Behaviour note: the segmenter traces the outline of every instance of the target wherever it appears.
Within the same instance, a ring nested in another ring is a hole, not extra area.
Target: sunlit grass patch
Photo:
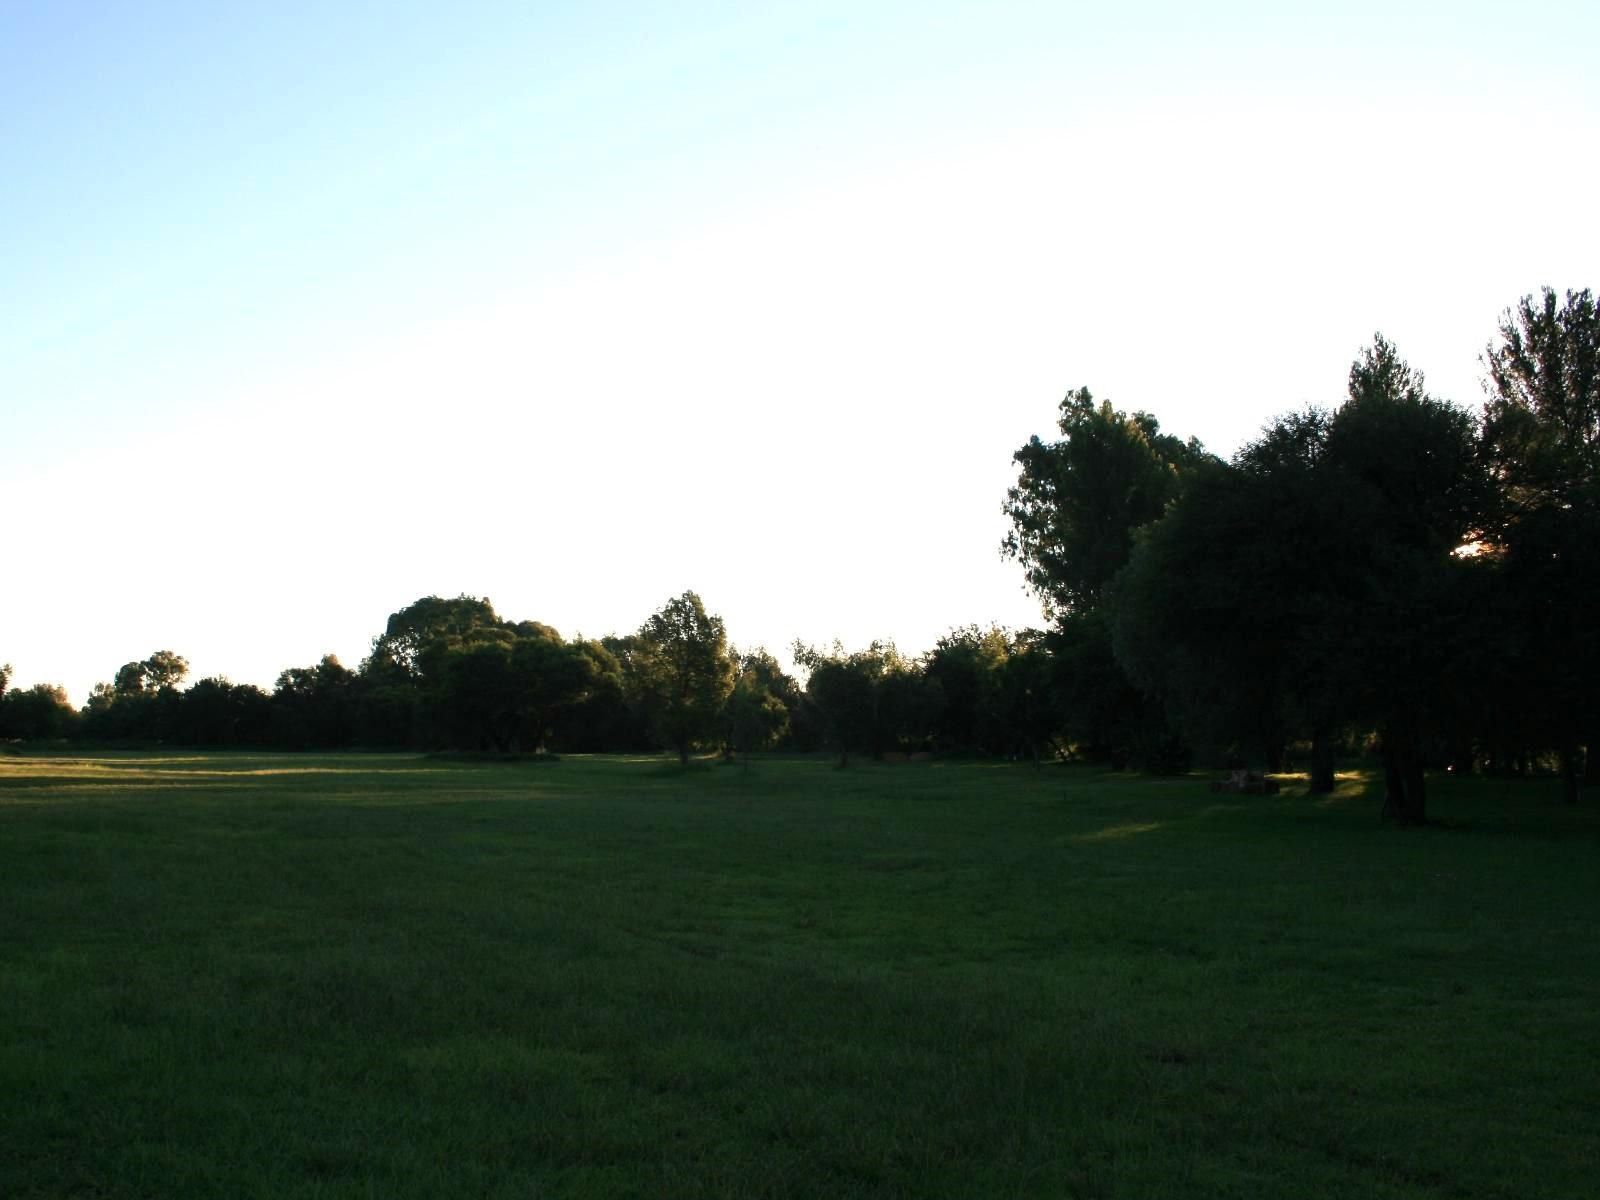
[[[1112,841],[1124,839],[1158,830],[1166,826],[1164,821],[1126,823],[1107,827],[1088,833],[1075,835],[1071,840],[1080,843],[1091,843]]]

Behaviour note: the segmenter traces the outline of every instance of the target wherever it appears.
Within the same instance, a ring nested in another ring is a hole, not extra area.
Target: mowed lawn
[[[1600,1194],[1600,821],[1592,808],[1560,805],[1555,786],[1437,779],[1432,804],[1441,828],[1384,828],[1368,781],[1352,775],[1334,798],[1213,796],[1200,778],[1158,781],[1058,766],[786,763],[680,768],[660,760],[582,759],[512,765],[435,762],[412,757],[179,755],[0,759],[0,1197],[500,1197],[563,1196],[1592,1197]]]

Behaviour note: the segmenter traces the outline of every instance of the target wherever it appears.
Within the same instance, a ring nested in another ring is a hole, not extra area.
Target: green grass
[[[504,765],[371,756],[127,756],[0,759],[0,1196],[436,1197],[569,1196],[1593,1197],[1600,1160],[1600,816],[1556,803],[1554,789],[1440,779],[1430,803],[1444,828],[1384,829],[1364,779],[1346,778],[1336,798],[1213,796],[1200,780],[1152,781],[1065,768],[925,764],[837,769],[804,761],[681,770],[657,760],[602,759]]]

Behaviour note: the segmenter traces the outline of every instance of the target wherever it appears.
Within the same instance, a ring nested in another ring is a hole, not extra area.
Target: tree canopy
[[[1498,490],[1485,541],[1504,561],[1504,612],[1516,634],[1506,651],[1518,677],[1539,682],[1537,687],[1520,689],[1524,709],[1554,735],[1568,798],[1576,799],[1580,783],[1580,744],[1587,744],[1587,781],[1600,784],[1600,633],[1592,617],[1593,598],[1600,593],[1600,317],[1590,291],[1567,292],[1564,303],[1547,287],[1539,297],[1527,296],[1501,318],[1498,341],[1485,352],[1490,392],[1485,415],[1484,449]]]
[[[1162,434],[1157,420],[1147,412],[1123,413],[1106,401],[1096,404],[1087,387],[1069,393],[1060,404],[1059,441],[1046,443],[1036,436],[1014,454],[1018,480],[1008,491],[1004,512],[1013,524],[1002,545],[1004,553],[1020,562],[1030,585],[1053,614],[1068,614],[1093,608],[1131,553],[1135,531],[1159,517],[1178,493],[1183,473],[1209,458],[1198,442]]]
[[[732,690],[736,674],[722,618],[707,613],[699,596],[691,590],[669,601],[642,625],[630,656],[637,697],[660,741],[677,753],[681,763],[687,763],[691,748],[717,735],[722,708]]]

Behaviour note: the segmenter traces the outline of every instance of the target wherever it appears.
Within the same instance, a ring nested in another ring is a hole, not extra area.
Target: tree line
[[[104,744],[176,744],[202,747],[434,749],[503,753],[673,751],[683,762],[700,750],[742,755],[764,750],[833,751],[841,757],[941,750],[989,755],[1060,752],[1047,711],[1035,698],[1048,684],[1037,634],[971,627],[952,631],[927,654],[912,659],[884,641],[859,650],[794,646],[807,678],[798,681],[766,650],[731,647],[722,618],[707,611],[697,593],[672,598],[630,635],[568,640],[547,624],[503,619],[485,597],[424,597],[392,614],[361,665],[351,670],[332,656],[281,673],[271,691],[213,676],[187,684],[187,660],[168,649],[122,666],[75,711],[59,686],[5,691],[10,668],[0,669],[0,736],[27,740],[78,739]]]
[[[1013,456],[1018,476],[1003,505],[1012,526],[1001,551],[1018,562],[1050,619],[1044,630],[954,629],[923,655],[906,656],[893,645],[792,647],[799,679],[763,649],[739,652],[693,591],[670,600],[630,635],[569,640],[540,622],[502,619],[486,598],[425,596],[391,615],[367,658],[352,671],[332,657],[281,673],[271,691],[213,676],[183,687],[188,664],[169,650],[124,665],[76,712],[58,687],[6,691],[10,668],[0,669],[0,737],[294,748],[460,749],[499,752],[698,750],[830,749],[839,756],[950,752],[1032,758],[1074,756],[1161,771],[1224,761],[1305,766],[1317,790],[1331,789],[1336,756],[1370,749],[1383,765],[1387,810],[1404,823],[1426,819],[1425,770],[1559,771],[1569,799],[1600,777],[1600,639],[1590,612],[1600,579],[1600,326],[1592,293],[1543,291],[1506,310],[1484,355],[1487,402],[1475,412],[1429,394],[1424,379],[1381,334],[1352,363],[1342,404],[1281,414],[1228,461],[1164,432],[1150,413],[1123,413],[1080,388],[1060,403],[1056,440],[1032,439]]]

